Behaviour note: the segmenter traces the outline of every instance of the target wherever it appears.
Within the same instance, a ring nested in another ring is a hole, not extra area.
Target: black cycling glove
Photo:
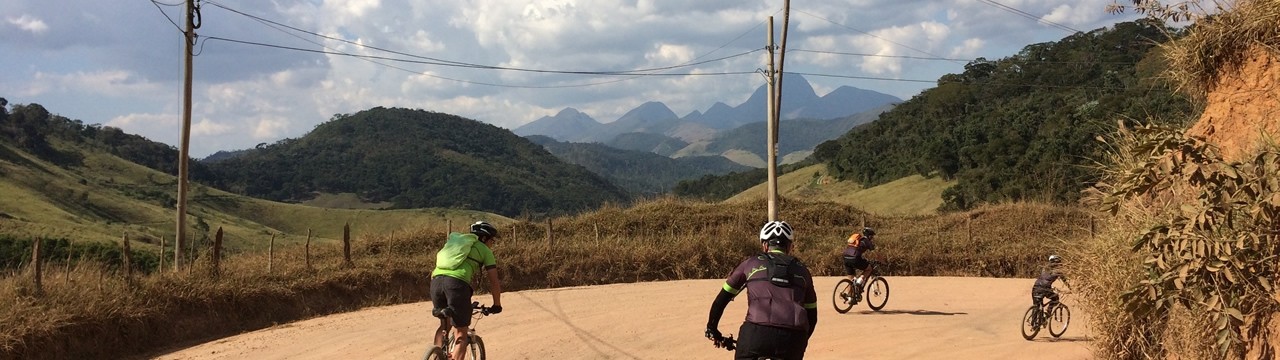
[[[713,340],[717,340],[717,341],[722,338],[722,334],[721,333],[718,329],[712,327],[708,327],[710,328],[707,328],[705,334],[706,338]]]

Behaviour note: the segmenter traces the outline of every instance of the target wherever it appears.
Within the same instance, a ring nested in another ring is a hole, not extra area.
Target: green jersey
[[[490,249],[473,234],[453,232],[449,234],[445,245],[437,254],[437,265],[432,273],[432,277],[442,275],[452,277],[470,283],[473,277],[481,268],[488,269],[496,267],[496,258]],[[440,259],[453,259],[455,258],[463,258],[457,266],[443,267],[440,264],[454,262]]]

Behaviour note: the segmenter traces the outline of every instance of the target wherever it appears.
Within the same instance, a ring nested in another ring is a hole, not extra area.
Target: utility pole
[[[176,228],[176,240],[174,266],[177,273],[181,268],[184,245],[186,241],[186,212],[188,185],[188,169],[192,98],[193,46],[196,40],[195,29],[199,27],[197,22],[198,9],[193,0],[186,0],[186,27],[184,33],[184,82],[183,105],[181,139],[178,169],[178,188]]]
[[[768,221],[777,221],[777,190],[776,141],[777,123],[775,119],[777,115],[775,97],[776,72],[774,70],[774,24],[773,19],[771,15],[768,19],[766,48],[769,58],[766,72],[767,92],[766,107],[767,137],[766,141],[767,163],[767,185]]]
[[[777,203],[778,199],[777,188],[777,156],[779,133],[783,70],[786,48],[787,32],[789,24],[789,0],[784,0],[784,20],[782,36],[782,46],[778,54],[777,71],[774,70],[774,61],[773,18],[769,16],[767,45],[769,56],[767,80],[768,84],[767,98],[767,151],[768,201],[768,217],[770,221],[777,221]]]

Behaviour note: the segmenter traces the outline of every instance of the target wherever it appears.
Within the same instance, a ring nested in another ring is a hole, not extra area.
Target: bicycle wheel
[[[448,360],[448,357],[445,353],[443,349],[438,346],[432,345],[428,348],[423,360]]]
[[[1022,320],[1021,329],[1022,336],[1027,340],[1032,340],[1038,333],[1040,329],[1039,321],[1036,318],[1039,309],[1035,306],[1031,306],[1026,312]]]
[[[478,335],[472,335],[470,339],[469,350],[468,355],[468,359],[475,360],[486,360],[486,354],[482,338]]]
[[[1065,332],[1069,325],[1070,321],[1070,309],[1064,304],[1059,303],[1051,309],[1047,320],[1051,336],[1058,338]]]
[[[843,279],[838,282],[833,291],[832,299],[835,310],[839,313],[847,313],[853,306],[852,300],[853,282],[848,279]]]
[[[889,287],[887,283],[887,280],[881,277],[874,277],[868,284],[865,290],[865,296],[868,306],[874,311],[880,311],[885,305],[889,296]]]

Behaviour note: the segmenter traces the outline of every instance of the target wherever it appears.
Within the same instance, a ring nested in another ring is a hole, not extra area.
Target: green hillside
[[[531,141],[541,145],[561,160],[582,166],[634,194],[643,195],[655,195],[667,193],[681,180],[696,178],[710,174],[723,174],[735,171],[743,171],[749,168],[718,156],[696,156],[672,158],[650,152],[619,149],[597,143],[582,143],[560,142],[546,136],[532,135],[527,137]]]
[[[825,164],[817,164],[794,170],[778,177],[778,193],[782,197],[804,201],[827,201],[851,206],[866,212],[882,216],[917,215],[927,215],[936,214],[942,203],[941,193],[955,183],[935,177],[931,178],[914,175],[869,188],[864,188],[855,182],[839,180],[830,175]],[[767,194],[767,183],[761,183],[725,200],[724,203],[735,204],[764,201]]]
[[[310,200],[322,193],[352,193],[369,203],[388,202],[396,208],[440,207],[482,210],[506,215],[564,213],[593,208],[607,202],[620,203],[630,200],[625,191],[579,166],[564,163],[536,144],[498,127],[453,115],[417,110],[379,107],[349,115],[339,115],[300,138],[282,140],[236,157],[208,164],[219,188],[254,197],[291,202]]]
[[[983,203],[1029,200],[1067,204],[1077,200],[1081,191],[1097,181],[1099,175],[1094,166],[1104,150],[1096,138],[1115,132],[1118,123],[1156,122],[1183,122],[1198,114],[1190,100],[1172,90],[1158,75],[1166,66],[1157,46],[1175,32],[1156,19],[1116,24],[1113,28],[1077,33],[1059,41],[1028,45],[1018,54],[999,60],[978,59],[966,65],[964,73],[943,75],[936,86],[884,113],[877,121],[853,129],[839,139],[824,143],[815,148],[814,157],[826,164],[835,177],[873,187],[910,176],[935,174],[956,181],[943,195],[946,209],[968,209]]]
[[[175,231],[176,180],[173,176],[107,153],[93,138],[74,136],[92,128],[95,133],[117,133],[119,129],[98,126],[74,128],[79,122],[52,115],[37,105],[14,105],[14,113],[0,112],[0,199],[0,237],[21,238],[65,238],[74,241],[118,241],[126,234],[135,241],[158,245],[162,236],[171,247]],[[511,220],[503,216],[475,211],[428,209],[383,211],[330,209],[260,200],[229,193],[194,183],[189,196],[190,233],[198,240],[222,227],[228,248],[233,251],[265,247],[272,233],[278,234],[278,243],[304,242],[308,229],[321,241],[341,239],[343,225],[350,223],[354,233],[386,233],[412,226],[428,225],[442,230],[451,222],[456,229],[478,218],[505,224]]]

